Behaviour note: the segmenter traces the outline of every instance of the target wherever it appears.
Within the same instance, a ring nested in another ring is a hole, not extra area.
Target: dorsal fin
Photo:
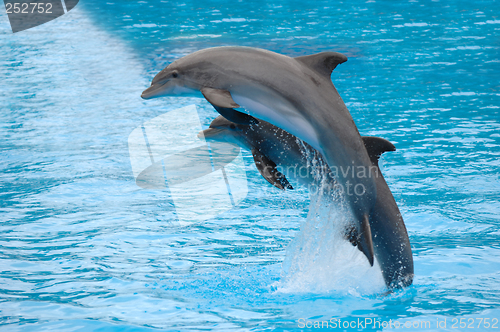
[[[363,142],[367,150],[369,156],[373,164],[378,166],[378,160],[382,153],[389,151],[395,151],[396,149],[392,143],[385,139],[378,137],[362,136]]]
[[[347,61],[347,57],[341,53],[333,52],[322,52],[316,54],[305,56],[296,57],[295,60],[300,62],[312,69],[323,75],[330,77],[331,73],[335,69],[337,65]]]

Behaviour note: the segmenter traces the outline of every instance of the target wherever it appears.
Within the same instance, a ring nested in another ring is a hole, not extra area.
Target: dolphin
[[[247,125],[236,124],[220,116],[212,121],[209,128],[200,132],[197,137],[212,141],[227,142],[251,151],[256,165],[262,176],[270,183],[282,190],[293,189],[287,178],[278,169],[295,171],[285,173],[299,183],[309,187],[325,185],[317,183],[318,179],[315,175],[320,174],[320,179],[325,179],[327,188],[334,188],[335,176],[327,169],[317,169],[327,164],[321,154],[305,142],[285,131],[265,121],[261,121]],[[411,248],[406,228],[400,212],[389,188],[380,170],[378,162],[382,153],[396,150],[395,146],[387,140],[377,137],[361,136],[372,163],[376,185],[377,195],[377,201],[370,216],[370,224],[372,231],[374,251],[387,287],[391,289],[407,286],[412,283],[413,275],[413,261]],[[356,244],[350,236],[350,229],[346,229],[346,239]],[[311,159],[316,159],[315,163],[311,164]],[[297,167],[300,171],[297,177]]]
[[[325,179],[333,185],[335,177],[320,154],[308,144],[287,132],[265,121],[256,122],[249,125],[238,124],[228,120],[221,115],[212,121],[209,128],[199,132],[198,137],[210,141],[231,143],[251,152],[258,170],[263,177],[271,184],[282,190],[294,189],[288,180],[290,177],[293,181],[308,187],[322,185]],[[317,160],[314,167],[310,160]],[[280,169],[286,171],[283,175]]]
[[[322,154],[330,168],[335,167],[341,170],[341,175],[336,179],[345,187],[358,188],[362,195],[351,195],[347,197],[350,206],[355,216],[356,240],[358,248],[364,253],[372,266],[374,257],[373,236],[369,219],[377,200],[376,183],[372,177],[358,176],[359,172],[351,172],[352,167],[368,170],[372,163],[354,122],[345,104],[331,81],[331,74],[335,67],[348,60],[345,55],[334,52],[324,52],[312,55],[293,58],[266,50],[247,47],[216,47],[198,51],[177,60],[159,72],[152,81],[151,86],[142,92],[142,98],[147,99],[164,96],[203,96],[222,115],[232,122],[243,124],[250,124],[253,118],[234,108],[242,108],[257,118],[271,123],[302,139]]]

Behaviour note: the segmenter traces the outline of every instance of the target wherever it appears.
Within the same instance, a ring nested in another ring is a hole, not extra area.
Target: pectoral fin
[[[252,149],[252,153],[257,168],[263,177],[270,183],[278,188],[283,190],[288,189],[294,189],[283,174],[277,170],[277,165],[265,155],[261,154],[256,148]]]
[[[361,224],[359,231],[354,227],[350,227],[346,229],[345,238],[360,250],[367,258],[372,267],[374,263],[374,252],[371,231],[367,215],[365,215]]]
[[[237,124],[244,125],[249,125],[259,123],[259,121],[255,118],[247,114],[238,111],[231,108],[225,108],[214,105],[212,105],[216,110],[221,115],[228,120]]]
[[[212,105],[224,108],[236,108],[241,107],[233,100],[229,91],[225,90],[209,88],[204,88],[200,90],[209,103],[213,104]]]
[[[216,109],[218,113],[228,120],[233,122],[237,124],[246,125],[254,124],[259,122],[258,120],[251,116],[247,114],[234,110],[233,107],[239,108],[241,106],[234,102],[229,91],[225,90],[209,88],[204,88],[200,90],[204,96],[209,103]]]

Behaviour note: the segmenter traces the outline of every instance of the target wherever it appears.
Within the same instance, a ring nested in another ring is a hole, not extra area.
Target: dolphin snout
[[[218,140],[222,139],[224,132],[224,130],[223,129],[215,128],[209,128],[199,132],[197,136],[199,139],[214,140]]]
[[[166,82],[162,82],[164,83],[157,84],[153,84],[148,88],[142,92],[141,97],[141,98],[146,99],[150,99],[160,94],[161,89],[162,91],[162,86],[165,85]]]
[[[141,95],[141,98],[144,99],[150,99],[150,91],[147,91],[151,89],[149,87],[148,89],[144,90]]]
[[[167,73],[163,70],[155,76],[152,81],[150,87],[143,91],[141,98],[146,99],[150,99],[156,96],[163,86],[169,82],[169,76],[165,74]]]

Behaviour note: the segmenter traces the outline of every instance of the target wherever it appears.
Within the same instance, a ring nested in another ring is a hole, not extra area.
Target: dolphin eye
[[[235,129],[236,128],[235,124],[230,124],[230,129]]]
[[[177,71],[173,71],[172,73],[172,77],[175,78],[177,78],[179,75]]]

